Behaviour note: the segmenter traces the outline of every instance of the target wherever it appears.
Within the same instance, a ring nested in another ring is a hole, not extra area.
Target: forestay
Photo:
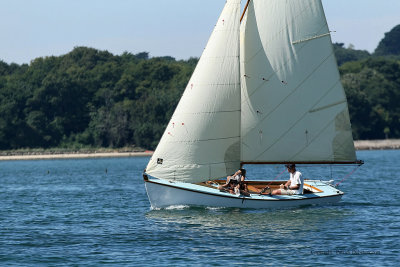
[[[341,84],[327,23],[320,0],[251,0],[241,31],[241,78],[242,84],[241,107],[242,111],[241,120],[241,161],[248,162],[354,162],[356,159],[345,93]]]
[[[208,43],[174,113],[146,169],[147,173],[155,177],[163,179],[189,182],[193,183],[226,176],[234,172],[240,165],[240,91],[239,54],[240,0],[228,0],[210,38]]]

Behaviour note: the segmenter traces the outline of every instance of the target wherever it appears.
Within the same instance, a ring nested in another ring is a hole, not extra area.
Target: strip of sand
[[[41,154],[37,154],[31,155],[27,154],[15,155],[4,155],[0,156],[0,161],[11,160],[31,160],[54,159],[74,159],[91,158],[124,157],[145,157],[153,155],[153,151],[143,151],[141,152],[111,152],[75,153],[63,153]],[[400,139],[388,139],[384,140],[359,140],[354,142],[356,150],[373,150],[396,149],[400,149]]]
[[[119,157],[142,157],[151,156],[153,153],[153,151],[145,151],[143,152],[113,152],[91,153],[70,153],[50,154],[46,154],[24,155],[18,155],[0,156],[0,161],[9,160],[31,160],[54,159],[73,159],[92,158],[96,158]]]
[[[394,149],[400,149],[400,139],[386,139],[384,140],[362,140],[356,141],[354,142],[356,150],[375,150]]]

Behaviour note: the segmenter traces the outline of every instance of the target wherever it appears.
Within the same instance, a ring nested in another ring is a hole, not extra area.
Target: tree
[[[347,94],[349,105],[350,115],[352,122],[354,135],[356,139],[384,139],[390,132],[391,138],[396,138],[400,137],[400,107],[398,104],[400,100],[400,62],[392,59],[378,58],[371,58],[361,61],[345,63],[340,69],[342,76],[342,82]]]
[[[380,42],[374,53],[375,56],[377,56],[400,55],[400,24],[396,26],[392,29],[392,30],[386,33],[385,32],[385,36]]]
[[[337,64],[340,66],[345,63],[348,62],[352,61],[356,61],[370,57],[370,55],[368,51],[362,50],[356,50],[355,51],[354,46],[349,46],[349,48],[345,48],[343,43],[337,43],[333,44],[335,55],[337,60]]]
[[[19,65],[14,63],[10,64],[0,61],[0,149],[14,149],[30,147],[80,147],[84,146],[109,147],[138,146],[149,149],[155,149],[198,61],[197,57],[178,61],[171,57],[162,57],[150,58],[149,53],[144,52],[134,55],[127,52],[117,56],[108,52],[85,47],[77,47],[69,53],[63,56],[38,58],[27,64]],[[335,51],[340,67],[341,78],[348,98],[350,115],[355,139],[363,139],[400,138],[400,70],[400,61],[393,56],[373,57],[368,52],[347,48],[342,44],[334,44]]]

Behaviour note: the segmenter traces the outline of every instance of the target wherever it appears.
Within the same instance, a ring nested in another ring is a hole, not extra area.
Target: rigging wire
[[[335,187],[337,187],[352,174],[360,167],[363,165],[359,165],[357,166],[349,173],[339,182],[336,184],[335,183]]]
[[[287,169],[285,168],[282,172],[275,177],[267,186],[269,186],[272,182],[283,174]]]
[[[267,190],[268,188],[269,190],[269,185],[271,185],[273,181],[282,175],[287,169],[286,168],[280,173],[272,180],[260,191],[260,195],[261,194]]]

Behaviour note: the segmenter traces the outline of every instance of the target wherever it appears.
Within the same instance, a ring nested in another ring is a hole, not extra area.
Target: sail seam
[[[262,88],[266,81],[269,81],[273,76],[277,76],[278,73],[293,60],[289,58],[280,68],[276,70],[272,68],[272,73],[266,78],[262,78],[263,82],[261,82],[259,86],[258,86],[248,95],[246,99],[243,100],[243,102],[246,102],[246,104],[253,94],[254,94],[261,88]],[[303,44],[298,50],[299,52],[308,44]],[[327,23],[326,23],[320,28],[319,32],[320,31],[325,27],[327,26]],[[260,51],[264,51],[264,47],[261,47],[257,53],[256,53],[257,55]],[[245,64],[246,64],[246,62],[242,63]],[[249,62],[251,61],[250,59]]]
[[[257,158],[259,157],[272,147],[277,143],[292,129],[309,113],[308,111],[304,113],[292,126],[273,143],[266,149],[255,158]],[[336,86],[340,81],[341,80],[337,80],[325,94],[321,96],[314,106],[315,107],[331,90],[336,87]],[[309,75],[299,86],[313,74],[319,67]],[[271,112],[265,117],[264,117],[262,121],[263,121],[273,112]],[[292,93],[288,95],[285,99],[290,96],[293,92],[297,90],[299,88],[296,88]],[[314,137],[312,141],[316,139]],[[280,106],[282,102],[278,105],[279,106]],[[297,152],[296,156],[298,154]]]
[[[234,163],[238,162],[239,164],[240,160],[236,160],[234,161],[227,161],[212,163],[196,163],[196,165],[204,166],[209,165],[225,164],[228,163]]]
[[[213,85],[211,86],[216,85],[228,85],[226,86],[235,85],[240,85],[240,81],[239,83],[208,83],[210,84],[204,83],[195,83],[195,81],[193,82],[189,82],[192,84],[196,84],[196,86],[208,86]]]
[[[302,149],[293,156],[290,158],[295,158],[296,156],[302,152],[321,135],[321,133],[325,131],[325,130],[333,121],[333,120],[326,125],[328,126],[323,127],[311,141]],[[267,149],[267,150],[277,143],[282,138],[286,135],[287,131],[288,132],[302,120],[307,114],[307,112],[305,112],[301,118],[290,128],[273,144]],[[315,106],[325,97],[326,97],[331,90],[336,87],[336,86],[339,82],[339,80],[322,96],[321,96],[314,106]],[[262,153],[265,153],[266,149],[265,151]]]
[[[270,115],[276,111],[282,104],[283,103],[301,87],[317,70],[334,54],[332,53],[331,53],[308,75],[303,80],[303,81],[299,83],[297,87],[292,90],[278,105],[277,104],[273,110],[272,110],[267,114],[260,120],[260,123],[267,119]],[[253,127],[251,130],[255,129],[257,127]],[[336,81],[335,85],[336,85],[338,81]],[[332,87],[328,90],[328,91],[332,89]],[[266,150],[263,152],[264,153]]]
[[[299,83],[296,84],[294,90],[291,90],[287,96],[282,99],[279,104],[274,107],[273,106],[271,111],[266,115],[253,127],[247,132],[252,132],[264,122],[273,114],[277,112],[276,111],[288,98],[293,96],[294,93],[303,87],[306,81],[310,79],[320,69],[333,54],[332,49],[329,49],[328,56],[319,63],[314,70]],[[334,84],[316,103],[311,110],[305,112],[301,118],[272,144],[265,150],[254,158],[258,158],[272,147],[281,140],[295,127],[307,116],[307,112],[315,112],[338,105],[347,102],[344,100],[323,107],[315,108],[322,99],[327,96],[329,92],[331,92],[333,88],[337,88],[336,84],[341,82],[339,78]],[[251,105],[249,102],[257,91],[267,89],[269,92],[272,85],[277,85],[274,82],[270,84],[265,84],[265,79],[264,81],[253,87],[251,93],[245,96],[246,98],[242,99],[242,105]],[[279,64],[277,69],[272,68],[273,72],[268,75],[265,75],[266,79],[268,80],[276,74],[276,78],[281,73],[285,66],[289,65],[294,59],[290,58],[287,58],[284,64]],[[315,34],[321,33],[321,35],[315,36],[311,38],[306,39],[306,40],[318,38],[328,35],[324,29],[327,25],[326,21],[321,21],[321,28]],[[247,61],[243,60],[245,67],[247,64],[245,63],[253,61],[255,57],[259,54],[262,49],[265,49],[265,54],[267,51],[262,42],[260,48],[255,55],[251,59]],[[304,43],[295,49],[300,54],[304,54],[303,50],[310,44],[308,43]],[[281,33],[283,29],[275,34],[274,38],[270,38],[268,41],[277,39]],[[318,136],[313,138],[307,145],[307,146],[311,143],[315,143],[315,138],[319,138],[320,134]],[[287,28],[293,23],[292,19],[292,23],[286,25]],[[333,122],[329,122],[327,127]],[[301,43],[298,41],[291,44],[297,43]],[[241,76],[242,80],[244,79],[242,74]],[[305,41],[304,39],[299,41]],[[251,73],[247,73],[250,75],[251,77]],[[324,128],[322,131],[326,130]]]
[[[170,141],[170,143],[187,143],[204,142],[209,141],[224,140],[240,138],[240,136],[232,136],[234,137],[229,137],[215,138],[203,139],[187,140],[189,141],[182,140]]]
[[[174,116],[175,117],[181,115],[187,115],[204,114],[208,114],[225,113],[230,113],[239,112],[242,110],[235,110],[231,111],[214,111],[204,112],[200,112],[184,113],[180,113]]]
[[[246,99],[241,99],[242,103],[244,102],[248,104],[248,101],[252,95],[260,89],[265,83],[265,81],[269,80],[275,75],[279,72],[287,65],[293,60],[289,59],[277,70],[272,69],[273,72],[265,79],[263,79],[264,82],[263,82],[252,91],[251,94],[248,95]],[[300,16],[303,12],[307,11],[312,5],[310,3],[310,5],[306,7],[301,11],[299,12],[297,16],[293,17],[292,22],[287,24],[286,26],[276,33],[274,37],[270,37],[272,38],[268,41],[271,41],[277,38],[283,31],[296,22],[296,18]],[[243,60],[244,65],[248,62],[252,61],[261,51],[264,51],[264,48],[262,44],[261,47],[248,61]],[[324,28],[329,26],[328,25],[326,19],[325,20],[325,21],[317,33],[321,32]],[[299,52],[308,44],[303,44],[298,50]],[[255,19],[254,5],[253,3],[253,9],[248,9],[252,11],[253,11],[253,16]],[[251,12],[248,12],[248,17],[250,13]]]
[[[319,132],[312,140],[310,143],[311,143],[315,140],[325,131],[327,127],[331,125],[335,120],[335,118],[333,119],[320,131]],[[294,158],[295,157],[302,152],[308,147],[306,146],[302,149],[291,158]],[[345,144],[345,142],[342,142],[339,147],[343,147]],[[333,158],[332,161],[335,161],[335,158]]]
[[[334,121],[336,119],[332,119],[328,124],[319,131],[315,137],[310,140],[310,141],[306,146],[291,157],[292,159],[294,158],[301,153],[312,143],[325,131],[327,127],[331,125]],[[332,89],[336,87],[336,86],[340,81],[339,79],[326,93],[322,96],[314,106],[315,107]],[[307,113],[305,113],[302,118],[298,121],[297,120],[296,125],[298,122],[304,118]],[[341,103],[345,103],[347,101],[345,101]],[[330,106],[332,106],[331,104]],[[334,160],[333,158],[332,160]]]
[[[310,142],[311,143],[315,141],[334,121],[334,119],[330,121],[329,122],[329,123],[322,128],[317,134]],[[306,145],[306,146],[291,157],[292,159],[296,157],[299,154],[305,150],[309,145]],[[331,160],[333,160],[332,158]]]
[[[233,55],[231,56],[217,56],[213,57],[209,56],[206,56],[202,58],[203,60],[210,59],[223,59],[225,58],[229,59],[234,58],[238,58],[238,57],[237,55]]]
[[[275,39],[286,29],[291,25],[295,23],[296,23],[297,17],[301,16],[301,14],[307,11],[312,5],[311,3],[310,5],[306,7],[302,10],[295,16],[292,19],[291,23],[286,24],[286,26],[279,31],[273,36],[270,37],[272,38],[268,40],[271,41]],[[250,61],[254,59],[260,51],[264,50],[264,47],[261,47],[252,57],[247,60],[249,61],[242,61],[245,63]],[[321,29],[327,26],[327,22],[325,22]],[[254,9],[254,3],[253,5],[253,11]],[[254,12],[254,16],[255,18],[255,14]],[[320,29],[318,32],[321,31]]]

